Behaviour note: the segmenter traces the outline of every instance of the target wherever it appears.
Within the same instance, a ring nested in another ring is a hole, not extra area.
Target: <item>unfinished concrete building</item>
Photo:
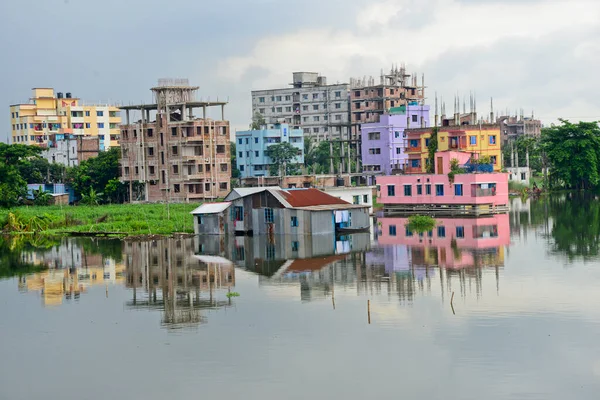
[[[218,101],[196,101],[195,97],[198,87],[190,86],[187,79],[174,80],[170,79],[161,79],[157,87],[152,88],[154,103],[125,106],[121,108],[126,114],[126,124],[121,126],[122,174],[121,181],[128,183],[132,201],[167,202],[181,202],[202,201],[226,197],[230,189],[231,168],[230,153],[230,129],[229,122],[224,120],[224,108],[227,103]],[[208,119],[207,110],[212,107],[221,107],[221,120]],[[138,121],[132,121],[132,112],[141,117]],[[202,110],[201,118],[194,115],[195,110]]]

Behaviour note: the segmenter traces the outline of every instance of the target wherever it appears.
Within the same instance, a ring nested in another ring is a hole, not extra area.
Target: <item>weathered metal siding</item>
[[[311,228],[311,232],[313,235],[324,234],[335,234],[334,215],[332,211],[311,211],[310,214]]]
[[[361,228],[366,227],[370,225],[370,219],[369,215],[368,208],[362,209],[353,209],[349,210],[351,217],[351,222],[350,227],[355,228]]]
[[[223,234],[226,232],[221,227],[221,223],[219,222],[223,220],[223,212],[218,214],[214,214],[194,215],[194,230],[195,234],[206,235],[216,235]],[[198,224],[198,218],[202,216],[203,224]]]

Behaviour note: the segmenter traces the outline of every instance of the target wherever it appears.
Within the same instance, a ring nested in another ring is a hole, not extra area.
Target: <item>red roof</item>
[[[345,259],[347,255],[337,255],[333,256],[329,256],[325,257],[302,259],[296,259],[290,264],[286,270],[286,272],[293,272],[300,273],[298,272],[318,271],[323,268],[332,263],[337,261],[341,261]]]
[[[317,189],[310,188],[308,189],[299,189],[286,191],[284,190],[280,191],[281,194],[288,203],[293,207],[303,207],[323,205],[328,205],[341,204],[345,205],[349,203],[339,198],[332,196]]]

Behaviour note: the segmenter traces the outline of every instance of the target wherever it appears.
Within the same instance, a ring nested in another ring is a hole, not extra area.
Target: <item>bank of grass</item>
[[[193,217],[188,213],[199,206],[199,202],[188,204],[170,204],[170,218],[167,218],[167,206],[163,204],[131,204],[88,206],[24,206],[11,209],[0,209],[0,226],[3,230],[8,221],[8,214],[12,212],[24,221],[29,221],[33,218],[38,217],[47,221],[47,227],[40,233],[55,235],[65,234],[71,232],[105,232],[116,233],[128,236],[141,235],[170,235],[174,233],[193,233]]]

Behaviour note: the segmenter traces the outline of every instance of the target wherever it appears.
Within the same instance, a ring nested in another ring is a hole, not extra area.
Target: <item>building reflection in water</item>
[[[440,285],[442,298],[456,289],[461,296],[466,296],[468,291],[474,290],[477,297],[481,296],[482,286],[483,270],[490,268],[494,270],[497,290],[499,289],[499,270],[503,268],[505,247],[510,246],[509,217],[508,213],[482,218],[436,218],[436,226],[431,232],[419,233],[411,232],[406,226],[409,218],[401,217],[392,217],[380,218],[377,223],[379,248],[375,251],[368,254],[366,264],[372,268],[378,266],[385,269],[380,278],[389,279],[389,286],[395,289],[402,300],[412,300],[417,292],[430,291],[436,275]]]
[[[23,292],[35,292],[40,293],[44,306],[62,305],[64,299],[68,300],[77,299],[92,286],[103,286],[119,284],[125,281],[124,274],[124,266],[120,261],[100,254],[101,250],[91,240],[81,241],[65,238],[58,244],[48,249],[38,249],[34,251],[23,252],[21,256],[23,262],[48,268],[44,271],[19,277],[18,289]],[[121,241],[111,241],[113,245],[120,247]],[[84,242],[92,245],[85,246]]]
[[[355,268],[349,268],[348,263],[358,266],[364,261],[364,255],[371,247],[371,237],[370,232],[336,237],[332,235],[277,235],[270,238],[265,236],[251,237],[224,237],[218,238],[206,236],[199,237],[197,254],[210,254],[229,259],[238,267],[246,269],[259,275],[259,285],[266,286],[300,285],[300,296],[303,301],[308,301],[314,298],[322,298],[329,295],[333,289],[333,283],[345,285],[356,283]]]
[[[227,297],[228,291],[235,286],[235,269],[232,262],[224,258],[216,256],[196,255],[197,238],[176,239],[164,239],[145,242],[126,242],[125,247],[127,279],[126,286],[132,290],[132,299],[125,304],[128,308],[136,310],[162,310],[162,325],[170,329],[176,329],[196,326],[207,321],[202,311],[232,306],[232,299]]]

